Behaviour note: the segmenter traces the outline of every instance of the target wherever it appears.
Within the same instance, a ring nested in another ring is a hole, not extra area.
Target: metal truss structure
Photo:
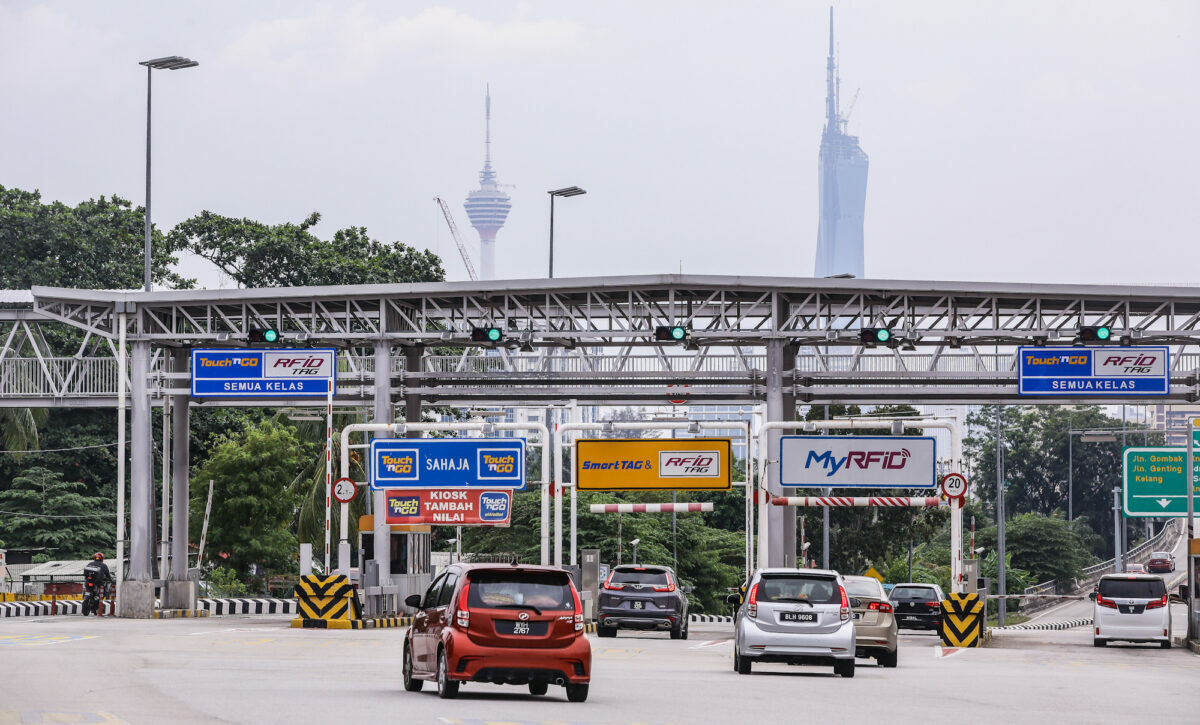
[[[178,393],[188,372],[169,370],[168,348],[242,346],[253,327],[281,330],[283,345],[341,347],[339,403],[370,403],[376,381],[374,346],[385,342],[391,352],[391,385],[395,398],[411,395],[433,404],[536,404],[573,399],[582,403],[653,404],[681,398],[698,403],[762,402],[770,373],[766,351],[771,344],[785,346],[781,383],[800,402],[1018,402],[1015,365],[1017,346],[1072,344],[1081,325],[1108,325],[1125,344],[1167,344],[1173,351],[1170,402],[1195,401],[1200,395],[1200,288],[960,283],[865,280],[661,275],[657,276],[273,289],[128,292],[34,288],[31,303],[0,308],[0,405],[114,405],[116,389],[115,333],[119,316],[127,316],[130,341],[151,343],[150,386],[152,398]],[[654,341],[655,327],[680,324],[690,330],[683,347]],[[885,326],[895,333],[889,346],[861,346],[858,329]],[[499,346],[471,343],[472,327],[499,326],[507,334]],[[1041,403],[1080,402],[1042,398]]]

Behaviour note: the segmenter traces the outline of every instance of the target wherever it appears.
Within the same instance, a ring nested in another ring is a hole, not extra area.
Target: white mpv
[[[1101,578],[1094,593],[1094,646],[1103,647],[1112,641],[1145,642],[1158,642],[1163,649],[1171,647],[1171,620],[1166,587],[1162,577],[1146,574],[1109,574]]]

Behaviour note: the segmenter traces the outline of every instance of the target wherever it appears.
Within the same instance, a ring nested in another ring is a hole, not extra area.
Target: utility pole
[[[822,507],[823,525],[822,568],[828,570],[830,567],[830,507],[826,506]],[[830,415],[829,406],[825,404],[824,411],[824,417],[827,422]],[[832,492],[832,488],[825,488],[823,496],[831,496]]]
[[[1114,565],[1116,573],[1123,573],[1125,570],[1123,558],[1123,553],[1121,529],[1121,512],[1120,487],[1113,487],[1114,500],[1113,504],[1114,520]]]
[[[1069,412],[1068,438],[1068,521],[1073,521],[1073,411]]]

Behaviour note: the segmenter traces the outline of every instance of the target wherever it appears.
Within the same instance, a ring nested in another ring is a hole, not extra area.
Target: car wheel
[[[1163,649],[1170,649],[1171,647],[1171,642],[1169,639],[1160,643],[1160,647]]]
[[[598,637],[605,638],[612,638],[616,636],[618,630],[614,627],[597,626],[596,631]]]
[[[690,621],[685,614],[685,619],[682,626],[682,634],[681,639],[682,639],[687,641],[690,629]]]
[[[528,688],[531,695],[538,696],[545,695],[548,691],[548,682],[544,681],[532,681],[528,683]]]
[[[853,678],[855,670],[855,663],[853,659],[847,660],[839,660],[835,662],[834,669],[835,674],[845,678]]]
[[[683,623],[681,622],[670,629],[670,638],[673,640],[677,640],[683,638]]]
[[[1093,643],[1095,647],[1107,647],[1107,641],[1102,639],[1094,638]]]
[[[589,686],[587,683],[573,684],[569,683],[565,686],[567,697],[570,702],[584,702],[588,698]]]
[[[407,645],[404,649],[403,666],[403,679],[404,689],[409,692],[420,692],[423,686],[423,681],[413,677],[413,666],[411,650]]]
[[[898,659],[898,650],[887,652],[882,653],[877,657],[877,661],[880,666],[887,668],[893,668],[897,667]]]
[[[448,666],[445,655],[444,649],[439,649],[437,664],[437,688],[438,696],[443,699],[452,699],[457,697],[459,690],[459,683],[450,679],[448,675]]]
[[[749,675],[752,671],[752,662],[750,658],[742,656],[739,654],[735,653],[735,669],[739,675]]]

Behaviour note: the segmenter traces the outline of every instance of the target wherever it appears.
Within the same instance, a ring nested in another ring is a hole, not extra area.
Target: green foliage
[[[1069,582],[1080,576],[1082,569],[1090,563],[1086,546],[1094,534],[1084,525],[1078,528],[1060,518],[1035,514],[1019,514],[1006,523],[1006,552],[1016,567],[1028,571],[1034,583],[1056,579],[1063,582]],[[977,539],[980,544],[993,549],[996,545],[997,531],[996,527],[989,527],[979,532]]]
[[[275,572],[293,569],[298,540],[290,527],[298,503],[289,490],[314,453],[313,446],[300,440],[293,428],[271,420],[251,425],[219,442],[208,459],[196,472],[194,478],[201,481],[212,479],[215,483],[206,554],[233,570],[242,581],[246,581],[251,563]],[[192,491],[192,530],[200,531],[207,487],[195,486]]]
[[[220,566],[213,569],[208,575],[208,582],[212,596],[223,597],[240,597],[248,594],[248,589],[245,583],[239,579],[237,572],[227,567]]]
[[[72,207],[59,202],[43,203],[39,192],[0,187],[0,248],[5,251],[0,270],[0,289],[27,289],[35,285],[82,288],[139,289],[143,282],[144,256],[144,209],[118,197],[91,199]],[[152,242],[152,277],[156,283],[178,288],[192,283],[171,272],[168,266],[178,261],[172,256],[176,249],[168,245],[161,233],[154,231]]]
[[[210,261],[244,287],[310,286],[437,281],[445,279],[439,258],[431,252],[418,250],[398,242],[386,244],[370,238],[365,228],[353,227],[336,231],[330,241],[319,240],[310,230],[321,218],[315,211],[302,222],[271,225],[248,219],[234,219],[205,211],[177,225],[167,237],[171,246],[184,248]]]
[[[115,512],[109,510],[110,504],[102,498],[86,496],[84,483],[65,481],[58,472],[35,466],[18,475],[7,490],[0,491],[0,522],[5,546],[11,548],[49,548],[54,559],[76,559],[87,558],[97,551],[112,550],[115,543]]]

